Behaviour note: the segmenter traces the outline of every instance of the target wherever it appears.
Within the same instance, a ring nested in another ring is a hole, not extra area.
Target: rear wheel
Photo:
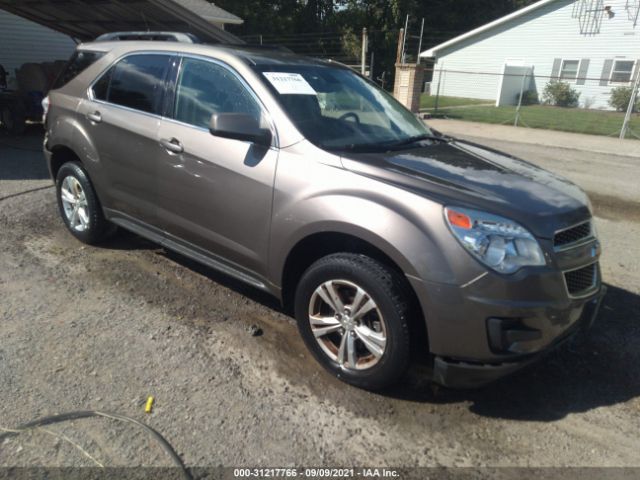
[[[57,174],[56,185],[57,199],[60,213],[68,229],[76,238],[85,243],[90,244],[98,243],[109,237],[114,230],[114,226],[105,219],[98,198],[86,172],[78,162],[69,162],[62,165]]]
[[[408,304],[402,291],[402,277],[384,264],[363,255],[341,253],[322,258],[309,267],[300,280],[296,294],[295,311],[299,329],[305,342],[316,358],[325,368],[346,382],[366,389],[380,389],[400,380],[408,367],[410,351],[409,347]]]

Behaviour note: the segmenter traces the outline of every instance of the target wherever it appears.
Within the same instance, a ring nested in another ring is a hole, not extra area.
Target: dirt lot
[[[590,191],[597,214],[597,228],[604,244],[603,271],[610,288],[599,322],[588,336],[582,336],[529,369],[476,392],[435,391],[415,370],[403,384],[383,394],[373,394],[346,386],[326,375],[307,353],[291,319],[280,312],[274,300],[128,233],[101,248],[84,247],[67,234],[59,218],[39,147],[39,134],[19,139],[0,136],[0,427],[10,427],[44,415],[75,410],[96,409],[134,416],[161,431],[190,466],[268,466],[307,465],[394,466],[640,466],[640,250],[637,240],[640,236],[640,159],[500,141],[482,141],[569,176]],[[171,465],[166,455],[137,428],[102,419],[80,421],[50,428],[76,442],[97,461],[105,465]],[[39,431],[5,441],[0,447],[0,465],[91,466],[95,462],[61,438]],[[157,404],[152,415],[143,414],[146,396],[155,395]],[[264,329],[262,337],[249,334],[253,323]]]

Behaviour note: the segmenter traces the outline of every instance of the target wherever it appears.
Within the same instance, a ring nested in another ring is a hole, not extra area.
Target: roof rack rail
[[[105,33],[95,39],[96,42],[117,41],[134,41],[138,40],[153,41],[162,41],[186,43],[201,43],[199,39],[193,34],[180,32],[170,32],[160,31],[156,32],[152,31],[124,31],[120,32]]]

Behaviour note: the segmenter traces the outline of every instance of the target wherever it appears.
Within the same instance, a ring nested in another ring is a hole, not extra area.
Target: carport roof
[[[92,40],[104,33],[119,31],[175,31],[192,33],[204,42],[215,43],[244,43],[237,37],[212,24],[212,21],[223,23],[242,23],[241,19],[203,0],[0,0],[0,8],[83,41]]]

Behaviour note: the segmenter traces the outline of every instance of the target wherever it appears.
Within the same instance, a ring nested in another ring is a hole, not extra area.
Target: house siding
[[[15,79],[15,69],[28,62],[41,62],[59,60],[67,60],[75,48],[75,44],[70,37],[0,9],[0,63],[10,75],[9,79]]]
[[[594,108],[609,108],[608,101],[611,89],[616,86],[601,78],[608,66],[609,74],[614,60],[629,60],[638,61],[640,57],[640,25],[634,27],[625,10],[626,0],[610,0],[606,4],[611,6],[616,15],[612,18],[603,17],[599,33],[581,34],[579,19],[573,17],[576,0],[558,0],[494,28],[438,51],[431,92],[439,91],[443,95],[493,100],[497,97],[504,67],[506,61],[534,67],[535,88],[540,95],[552,76],[559,75],[559,59],[578,60],[588,60],[588,66],[580,64],[580,74],[586,73],[587,79],[583,82],[570,82],[580,94],[580,104]],[[470,74],[456,73],[456,71],[485,73]]]

